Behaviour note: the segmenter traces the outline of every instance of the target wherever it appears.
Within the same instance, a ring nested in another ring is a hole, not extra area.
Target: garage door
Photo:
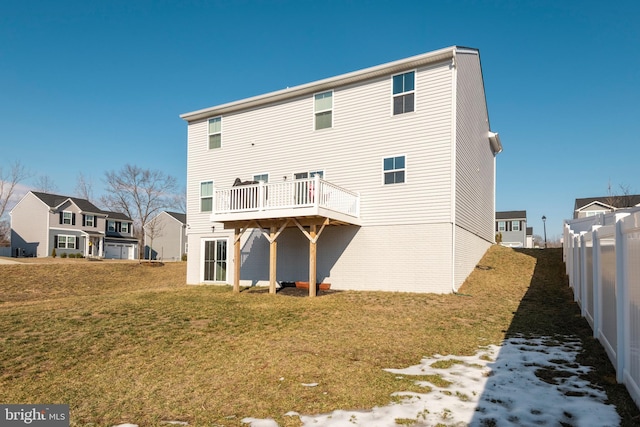
[[[129,244],[105,244],[105,258],[110,259],[133,259],[132,254],[133,256],[134,249],[133,245]]]

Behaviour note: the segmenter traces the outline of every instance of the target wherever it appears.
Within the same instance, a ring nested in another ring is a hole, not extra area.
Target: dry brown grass
[[[577,333],[585,334],[580,318],[548,330],[553,315],[575,317],[575,309],[557,265],[539,266],[561,255],[553,250],[524,253],[496,246],[490,250],[457,295],[428,295],[374,292],[328,292],[316,298],[295,298],[291,289],[272,296],[257,288],[233,294],[230,288],[214,286],[191,287],[184,285],[185,264],[180,262],[153,269],[136,263],[92,263],[87,261],[42,265],[0,265],[0,402],[39,402],[71,404],[72,425],[111,425],[129,422],[158,426],[163,420],[181,420],[197,426],[211,425],[238,426],[242,417],[274,418],[283,426],[298,426],[298,419],[282,415],[292,410],[307,414],[388,404],[391,392],[415,388],[411,381],[398,379],[382,369],[409,366],[434,353],[467,355],[490,343],[498,344],[507,334],[565,333],[578,326]],[[607,384],[627,405],[626,420],[636,415],[619,385]],[[551,292],[555,303],[539,315],[533,304],[543,304]],[[596,382],[611,374],[610,365],[594,375]],[[304,383],[318,383],[317,387],[304,387]],[[537,288],[547,289],[538,297]]]

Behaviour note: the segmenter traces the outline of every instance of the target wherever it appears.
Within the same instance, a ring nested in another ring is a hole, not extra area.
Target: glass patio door
[[[227,282],[227,239],[216,239],[212,240],[204,240],[204,274],[203,281]]]

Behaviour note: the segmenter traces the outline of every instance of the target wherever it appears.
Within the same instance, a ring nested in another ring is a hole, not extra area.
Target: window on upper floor
[[[200,183],[200,212],[212,212],[213,202],[213,181],[206,181]]]
[[[392,80],[393,84],[393,114],[396,115],[414,111],[415,95],[415,71],[405,73],[393,76]]]
[[[511,231],[520,231],[520,221],[516,220],[515,220],[511,222]]]
[[[96,219],[94,215],[85,215],[84,218],[84,226],[90,227],[94,227],[96,223]]]
[[[261,174],[254,174],[253,177],[253,181],[263,182],[264,183],[268,183],[269,181],[269,175],[268,173],[265,173]]]
[[[61,224],[70,225],[74,225],[75,223],[75,215],[71,212],[70,212],[65,211],[61,213],[60,222]]]
[[[388,157],[383,159],[383,166],[384,184],[386,185],[390,184],[403,183],[405,182],[406,161],[405,156],[397,156],[395,157]]]
[[[209,146],[209,149],[214,149],[221,148],[221,117],[217,117],[209,120],[208,123],[208,130],[209,138],[208,142]]]
[[[502,232],[506,231],[506,222],[504,221],[498,221],[497,230],[497,231]]]
[[[332,90],[323,93],[315,94],[314,98],[315,129],[318,130],[332,127],[333,94]]]
[[[123,233],[130,233],[130,223],[124,222],[121,223],[120,231]]]
[[[112,232],[116,232],[116,222],[112,220],[108,220],[107,223],[107,231]]]

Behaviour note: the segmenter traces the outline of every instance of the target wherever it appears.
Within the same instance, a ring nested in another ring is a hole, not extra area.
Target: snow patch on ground
[[[537,339],[509,338],[500,346],[487,346],[473,356],[435,356],[423,359],[420,364],[402,369],[386,369],[400,377],[438,375],[451,384],[445,387],[439,387],[421,378],[416,379],[416,384],[425,387],[425,393],[399,391],[393,394],[398,401],[383,407],[376,407],[368,411],[337,410],[328,414],[308,416],[290,412],[286,416],[298,416],[304,425],[329,427],[350,426],[384,427],[397,425],[397,421],[423,426],[445,425],[450,426],[520,426],[524,425],[619,426],[620,418],[614,406],[605,403],[607,399],[605,392],[586,381],[583,376],[591,369],[576,363],[576,357],[581,349],[580,340],[569,337],[560,342],[550,338],[542,337]],[[252,427],[278,427],[273,419],[244,418],[242,421]]]

